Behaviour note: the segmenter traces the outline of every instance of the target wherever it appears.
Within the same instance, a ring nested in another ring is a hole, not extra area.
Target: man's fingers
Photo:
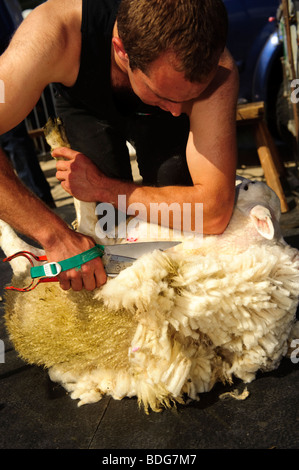
[[[66,178],[65,172],[61,171],[57,171],[56,174],[56,176],[57,180],[62,181],[64,181]]]
[[[64,181],[69,175],[70,177],[70,163],[69,161],[65,161],[59,160],[56,164],[56,178],[60,181]]]
[[[96,271],[95,272],[96,287],[100,287],[106,283],[107,281],[107,275],[104,269],[104,268]]]
[[[101,259],[96,259],[81,266],[81,270],[84,286],[86,290],[92,290],[105,284],[107,280],[107,276]]]
[[[97,257],[83,264],[79,267],[70,269],[59,274],[59,279],[60,285],[63,290],[67,290],[71,288],[76,291],[80,290],[84,288],[90,291],[103,285],[107,279],[102,260],[98,255]],[[94,240],[90,237],[67,228],[67,236],[57,239],[55,244],[54,244],[45,252],[49,261],[57,261],[64,260],[83,253],[95,246]]]
[[[70,162],[68,161],[58,160],[56,163],[56,170],[58,171],[62,171],[69,170],[70,164]]]
[[[101,260],[93,260],[87,263],[86,263],[78,270],[73,269],[59,275],[60,287],[64,290],[68,290],[71,288],[75,291],[79,291],[83,288],[89,291],[93,291],[96,287],[100,287],[107,282],[107,277]]]
[[[97,287],[93,267],[91,263],[85,263],[81,268],[81,274],[84,287],[86,290],[91,291],[95,289]]]
[[[61,289],[65,290],[69,290],[71,287],[71,283],[66,274],[67,273],[62,273],[64,274],[60,274],[59,277],[58,277]]]
[[[74,159],[78,152],[74,150],[67,147],[61,147],[52,151],[52,154],[53,158],[64,158],[68,160]]]

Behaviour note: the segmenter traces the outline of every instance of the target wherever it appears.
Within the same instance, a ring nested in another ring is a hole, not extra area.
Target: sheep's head
[[[236,207],[245,215],[249,215],[251,218],[258,232],[266,239],[272,240],[278,228],[278,223],[281,214],[280,209],[280,201],[276,193],[263,182],[249,180],[244,178],[238,177],[236,181],[236,198],[237,196]]]

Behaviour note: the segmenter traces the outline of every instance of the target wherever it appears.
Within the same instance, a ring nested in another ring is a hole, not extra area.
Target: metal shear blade
[[[182,242],[175,241],[163,241],[159,242],[135,242],[122,244],[108,245],[105,246],[105,254],[103,260],[106,272],[109,277],[114,277],[118,275],[121,271],[132,265],[134,261],[143,255],[147,253],[153,252],[155,250],[160,250],[164,251]]]
[[[136,258],[126,257],[127,256],[109,255],[105,255],[103,259],[103,261],[106,273],[109,277],[115,277],[123,270],[132,265],[135,260],[136,262]]]

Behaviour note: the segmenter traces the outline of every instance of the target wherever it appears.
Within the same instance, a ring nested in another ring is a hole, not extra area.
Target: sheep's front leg
[[[16,253],[20,251],[29,251],[34,254],[39,255],[43,255],[44,251],[43,250],[30,245],[20,238],[12,228],[4,221],[0,220],[0,244],[1,248],[7,257],[11,256]],[[17,257],[16,259],[9,261],[12,268],[14,275],[28,274],[31,266],[25,258],[21,257]]]
[[[120,217],[120,225],[118,225],[117,211],[111,204],[110,206],[111,212],[109,212],[108,217],[110,216],[110,223],[107,224],[113,230],[106,233],[96,224],[100,224],[99,220],[102,214],[102,207],[97,211],[97,204],[101,205],[102,203],[84,202],[74,198],[74,203],[76,214],[76,220],[73,226],[76,231],[89,236],[97,243],[105,245],[112,245],[116,243],[125,243],[127,238],[120,238],[119,234],[126,233],[126,217]],[[108,205],[104,204],[105,208]]]
[[[74,198],[74,203],[76,214],[76,231],[89,236],[96,240],[96,234],[95,232],[98,219],[96,215],[96,203],[90,202],[84,202]]]

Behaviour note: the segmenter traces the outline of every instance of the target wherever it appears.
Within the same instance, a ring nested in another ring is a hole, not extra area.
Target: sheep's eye
[[[249,189],[248,186],[249,185],[245,185],[243,189],[246,191]]]

